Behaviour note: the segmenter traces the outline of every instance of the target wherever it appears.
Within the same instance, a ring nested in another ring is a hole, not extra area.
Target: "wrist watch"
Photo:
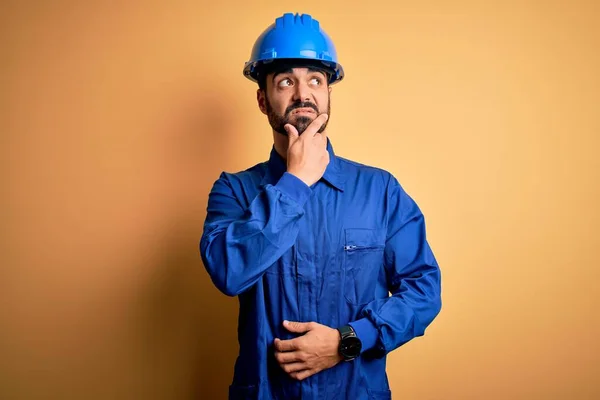
[[[362,342],[357,336],[351,325],[346,325],[336,329],[339,331],[341,338],[339,348],[339,352],[345,361],[351,361],[359,356],[362,348]]]

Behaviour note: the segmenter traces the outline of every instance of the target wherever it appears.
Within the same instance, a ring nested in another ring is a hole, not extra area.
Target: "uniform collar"
[[[339,161],[336,157],[329,138],[327,140],[327,147],[330,157],[330,161],[323,176],[320,180],[324,181],[339,191],[343,191],[343,184],[344,182],[343,175],[340,170]],[[287,169],[287,163],[276,151],[274,145],[271,150],[269,159],[267,162],[267,170],[261,182],[261,185],[270,184],[275,184]]]

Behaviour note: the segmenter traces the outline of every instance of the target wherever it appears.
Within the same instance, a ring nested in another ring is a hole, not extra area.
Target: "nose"
[[[293,100],[301,102],[310,101],[311,98],[310,94],[310,90],[307,84],[303,82],[298,82],[298,83],[295,88],[294,97],[293,95]]]

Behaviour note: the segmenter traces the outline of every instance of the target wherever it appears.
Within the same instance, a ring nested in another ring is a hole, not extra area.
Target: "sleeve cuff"
[[[352,326],[356,333],[362,344],[362,348],[361,353],[371,349],[375,347],[377,340],[378,335],[378,331],[376,327],[372,324],[370,320],[366,318],[363,318],[348,324]]]
[[[284,173],[275,186],[278,189],[284,194],[296,201],[301,207],[305,204],[312,192],[311,188],[307,185],[301,180],[292,174],[285,172]]]

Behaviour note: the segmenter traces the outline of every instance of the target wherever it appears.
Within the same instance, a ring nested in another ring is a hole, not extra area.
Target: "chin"
[[[316,117],[317,116],[309,116],[303,115],[301,116],[296,116],[292,119],[290,121],[293,125],[304,124],[308,124],[313,121]]]

